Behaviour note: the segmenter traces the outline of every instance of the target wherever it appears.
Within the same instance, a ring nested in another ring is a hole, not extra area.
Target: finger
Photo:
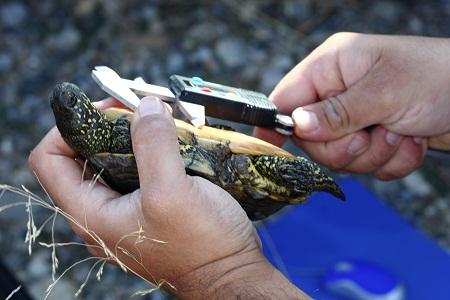
[[[110,108],[117,108],[130,109],[130,108],[115,98],[111,97],[109,97],[102,100],[94,102],[93,103],[95,107],[101,110],[104,110]],[[173,109],[168,103],[164,103],[171,114],[172,112],[173,114]]]
[[[270,97],[278,108],[285,113],[291,113],[295,108],[316,102],[322,99],[341,94],[363,78],[378,59],[378,52],[375,38],[355,33],[337,33],[328,38],[323,44],[318,47],[294,68],[281,80],[272,93]]]
[[[173,187],[182,182],[186,175],[183,162],[180,155],[176,129],[173,119],[163,102],[155,97],[147,97],[141,100],[137,113],[135,113],[131,126],[133,149],[136,159],[142,192],[150,191],[154,193],[155,189],[166,191],[173,190]]]
[[[294,142],[306,153],[314,160],[324,165],[330,169],[335,171],[342,170],[361,154],[367,150],[370,144],[370,139],[369,134],[365,131],[360,131],[353,133],[339,139],[327,142],[312,142],[295,138],[294,137]]]
[[[369,126],[380,123],[394,110],[392,103],[396,103],[388,91],[397,88],[391,86],[392,79],[379,74],[398,74],[392,70],[383,69],[380,48],[373,39],[365,37],[364,35],[343,33],[334,35],[314,51],[282,79],[271,95],[274,103],[284,113],[292,113],[295,125],[295,132],[298,137],[312,141],[324,141],[333,140]]]
[[[386,93],[380,92],[380,85],[387,91],[391,88],[387,78],[378,75],[382,73],[377,64],[375,64],[362,79],[339,94],[331,95],[321,101],[298,108],[292,114],[295,125],[295,134],[303,138],[315,141],[324,141],[341,137],[355,131],[377,124],[383,124],[397,109],[394,104],[398,103],[392,99],[391,93]]]
[[[426,143],[423,141],[417,141],[421,144],[417,144],[412,137],[405,137],[401,142],[399,147],[397,151],[393,157],[384,165],[380,168],[374,172],[374,176],[382,180],[388,180],[397,179],[405,176],[409,174],[418,168],[419,168],[424,158],[426,150]]]
[[[370,144],[369,148],[348,165],[346,166],[344,171],[355,173],[371,173],[380,168],[390,160],[395,154],[404,136],[402,136],[392,132],[380,126],[376,126],[370,133]]]
[[[65,212],[80,224],[85,226],[89,226],[86,222],[94,224],[93,220],[98,220],[100,208],[111,199],[120,195],[106,186],[97,182],[93,182],[84,178],[83,168],[75,159],[76,155],[73,151],[63,140],[59,132],[55,127],[50,131],[31,153],[29,159],[29,163],[31,168],[53,201]],[[73,227],[78,234],[83,234],[79,226]]]
[[[113,107],[122,108],[127,108],[127,106],[122,103],[118,100],[112,97],[109,97],[100,101],[94,102],[93,103],[98,109],[103,110]]]
[[[255,127],[254,132],[253,130],[253,135],[258,138],[280,147],[282,145],[283,145],[287,138],[287,137],[279,133],[274,130],[260,127]]]
[[[301,62],[283,77],[272,92],[269,97],[276,106],[279,112],[290,115],[297,107],[312,103],[318,100],[316,89],[311,78],[312,74],[310,66],[313,59],[309,56]]]
[[[436,150],[445,151],[449,151],[450,149],[450,133],[448,133],[446,134],[429,138],[429,147]]]

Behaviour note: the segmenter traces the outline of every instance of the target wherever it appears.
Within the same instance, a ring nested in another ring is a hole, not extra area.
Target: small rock
[[[275,55],[270,61],[268,67],[264,69],[264,71],[261,76],[261,83],[260,85],[261,91],[270,92],[276,85],[293,66],[293,62],[291,58],[285,55]]]
[[[286,16],[290,18],[294,18],[298,20],[302,20],[306,18],[311,15],[312,11],[313,1],[309,0],[299,1],[294,1],[296,0],[292,1],[287,1],[285,2],[283,7],[283,11]]]
[[[4,52],[2,53],[0,53],[0,73],[5,73],[11,71],[14,65],[14,57],[12,53]]]
[[[46,299],[51,300],[71,300],[75,299],[74,295],[78,288],[74,286],[71,282],[63,277],[55,284],[49,295]],[[47,279],[38,280],[34,281],[28,286],[28,290],[32,297],[36,299],[44,299],[46,289],[51,283],[50,274]]]
[[[413,16],[410,20],[409,19],[408,26],[412,33],[417,34],[421,34],[423,31],[424,25],[422,21],[417,17]]]
[[[73,50],[77,47],[79,43],[81,38],[80,34],[76,28],[71,25],[68,25],[62,29],[59,33],[51,37],[48,42],[51,49],[59,51],[68,51]]]
[[[188,60],[192,63],[205,63],[214,60],[213,53],[211,49],[207,47],[203,46],[205,47],[200,47],[194,51],[190,56],[189,54]]]
[[[398,21],[400,17],[401,14],[403,13],[404,9],[401,4],[395,1],[374,1],[371,7],[374,17],[379,18],[390,23],[394,23]]]
[[[185,38],[184,42],[191,42],[191,41],[195,44],[199,43],[203,44],[206,42],[211,41],[221,36],[223,36],[226,32],[226,27],[223,23],[215,22],[214,23],[210,22],[199,22],[190,29]]]
[[[283,77],[285,73],[275,69],[267,69],[269,70],[264,70],[264,71],[261,76],[260,84],[259,88],[261,92],[267,93],[271,93],[270,92]]]
[[[168,72],[171,73],[175,73],[180,72],[183,68],[185,64],[185,58],[181,53],[177,52],[172,52],[167,56],[167,60],[166,67]]]
[[[12,2],[7,4],[2,4],[0,7],[0,21],[3,26],[13,28],[18,26],[22,24],[26,18],[28,13],[27,7],[23,3],[19,2]]]
[[[78,17],[82,17],[89,16],[93,14],[95,8],[97,7],[98,1],[92,0],[80,0],[75,2],[75,6],[73,10],[75,15]]]
[[[220,59],[227,67],[232,68],[238,67],[244,65],[247,59],[246,50],[244,45],[242,41],[238,39],[234,38],[226,38],[219,41],[216,45],[215,49],[217,54]]]
[[[44,112],[39,116],[38,121],[39,127],[47,130],[48,129],[55,125],[55,122],[53,113],[49,110],[45,112]]]
[[[35,252],[31,255],[31,259],[27,267],[28,276],[35,279],[50,276],[51,272],[51,262],[49,258],[50,252],[51,251],[46,251],[49,249],[43,249]]]
[[[34,179],[33,175],[26,165],[26,161],[24,158],[24,163],[21,168],[19,168],[15,170],[11,173],[11,178],[9,179],[13,182],[11,184],[14,186],[20,186],[22,185],[27,186],[31,185],[32,182],[33,184]]]
[[[421,197],[429,195],[433,192],[431,187],[426,180],[425,180],[420,172],[413,172],[408,176],[402,179],[403,182],[408,189],[415,194]]]
[[[8,136],[4,136],[0,143],[0,152],[2,155],[2,157],[7,157],[7,156],[12,154],[14,150],[14,144],[13,139]]]

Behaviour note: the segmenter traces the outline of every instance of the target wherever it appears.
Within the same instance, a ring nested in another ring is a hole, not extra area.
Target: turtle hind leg
[[[245,211],[250,220],[255,221],[263,219],[277,212],[289,203],[286,199],[287,196],[285,187],[277,185],[268,178],[261,175],[255,167],[252,156],[244,154],[233,154],[224,161],[224,166],[220,172],[219,179],[222,187],[228,191],[239,203]]]
[[[255,166],[261,174],[269,178],[273,181],[289,187],[292,191],[293,196],[298,195],[300,199],[304,198],[312,192],[321,191],[327,192],[342,200],[345,200],[345,196],[340,188],[331,177],[327,176],[320,168],[317,164],[302,157],[291,158],[275,156],[263,156],[254,157],[253,160]]]
[[[183,160],[187,174],[191,175],[195,175],[203,177],[211,181],[216,182],[216,172],[214,168],[214,156],[209,152],[195,145],[189,145],[179,140],[180,148],[180,154]]]
[[[323,191],[327,192],[331,194],[337,198],[343,201],[347,200],[346,199],[345,195],[337,183],[330,177],[324,174],[321,180],[322,181],[315,184],[319,187],[320,187],[319,191]]]

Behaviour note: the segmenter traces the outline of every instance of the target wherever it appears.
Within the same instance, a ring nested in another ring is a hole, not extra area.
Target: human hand
[[[83,165],[75,160],[76,155],[63,140],[57,129],[53,128],[32,152],[29,159],[31,167],[50,196],[61,209],[73,217],[72,228],[91,246],[90,250],[95,256],[104,257],[106,252],[98,246],[100,238],[111,251],[109,259],[127,267],[132,272],[152,282],[159,283],[166,280],[165,288],[180,298],[202,298],[250,296],[258,292],[265,295],[278,291],[290,295],[305,297],[268,263],[262,253],[259,239],[253,226],[240,206],[227,192],[203,178],[186,175],[183,162],[180,156],[175,126],[172,117],[160,100],[143,99],[131,123],[132,141],[140,178],[141,188],[127,195],[121,195],[99,182],[84,178]],[[99,103],[100,109],[111,105],[110,101]],[[113,258],[116,254],[119,262]],[[160,243],[154,240],[165,241]]]
[[[380,179],[392,179],[405,176],[420,166],[427,148],[450,150],[450,86],[449,82],[450,74],[450,39],[415,37],[366,35],[350,33],[340,33],[332,36],[301,62],[283,78],[271,94],[271,98],[282,113],[292,114],[295,124],[295,133],[294,142],[312,158],[333,170],[360,173],[372,173]],[[274,132],[258,128],[255,134],[259,137],[279,145],[285,140]]]

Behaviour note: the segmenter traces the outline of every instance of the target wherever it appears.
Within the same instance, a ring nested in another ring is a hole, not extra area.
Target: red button
[[[202,91],[210,93],[211,92],[213,91],[211,89],[207,87],[204,87],[200,89],[202,90]]]

